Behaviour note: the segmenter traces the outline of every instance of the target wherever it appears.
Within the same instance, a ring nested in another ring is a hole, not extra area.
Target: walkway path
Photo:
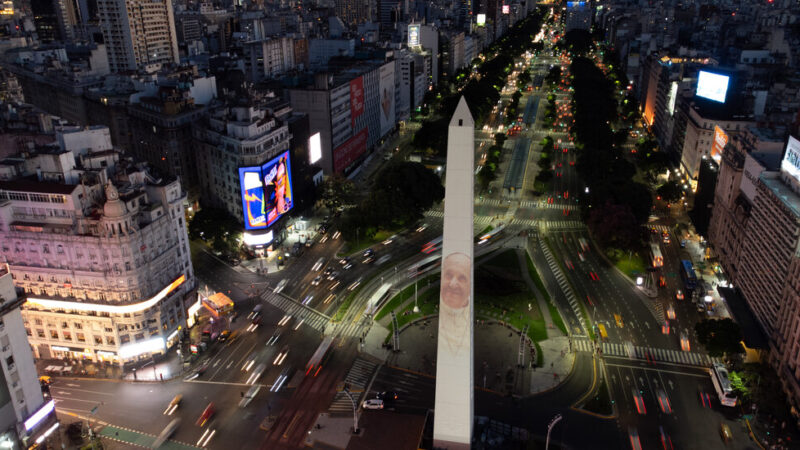
[[[523,251],[518,251],[517,254],[523,278],[527,284],[529,288],[536,298],[542,315],[545,322],[548,338],[562,336],[564,334],[554,325],[548,304],[543,293],[539,289],[537,285],[533,282],[527,269],[528,265],[527,264],[526,253]]]

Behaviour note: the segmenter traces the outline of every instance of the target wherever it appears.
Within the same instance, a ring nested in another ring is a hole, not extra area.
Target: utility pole
[[[354,421],[353,434],[358,434],[359,430],[358,425],[357,406],[350,392],[349,393],[349,389],[346,388],[342,391],[347,395],[351,402],[353,410],[353,417]]]
[[[562,415],[558,414],[549,422],[547,429],[546,445],[545,450],[549,450],[550,435],[552,429],[558,422],[562,420]]]

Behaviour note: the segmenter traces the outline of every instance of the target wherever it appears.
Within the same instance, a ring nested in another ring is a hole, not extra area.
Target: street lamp
[[[359,431],[358,424],[357,407],[355,402],[348,388],[346,387],[343,391],[347,396],[350,400],[353,408],[353,415],[354,423],[353,434],[358,434]]]

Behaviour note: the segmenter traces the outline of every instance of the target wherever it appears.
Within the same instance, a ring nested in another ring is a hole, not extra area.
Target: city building
[[[575,29],[590,31],[592,26],[593,8],[594,1],[590,0],[584,1],[566,1],[566,10],[563,15],[564,19],[564,31],[568,32]]]
[[[97,0],[98,13],[111,71],[116,72],[132,71],[156,64],[179,63],[178,44],[173,13],[172,2],[167,0]]]
[[[58,130],[58,145],[34,147],[23,154],[4,159],[0,165],[0,256],[7,265],[17,288],[26,294],[22,314],[29,333],[28,339],[37,358],[63,358],[110,362],[121,365],[162,354],[179,341],[186,326],[186,299],[193,299],[194,279],[184,218],[184,193],[178,179],[158,177],[144,165],[134,163],[112,148],[108,132],[104,127],[84,129],[75,127]]]
[[[287,114],[291,111],[274,111],[264,105],[260,99],[249,99],[229,100],[228,103],[211,109],[206,117],[194,124],[193,133],[195,145],[193,154],[197,160],[200,187],[203,201],[210,205],[224,209],[241,221],[245,220],[245,212],[243,208],[240,174],[239,169],[243,167],[260,167],[290,149],[291,135],[285,122],[276,116],[276,112],[281,115]]]
[[[395,112],[395,61],[372,60],[356,63],[335,74],[317,73],[313,85],[289,90],[289,98],[293,110],[308,114],[311,135],[320,132],[321,152],[318,163],[326,174],[340,173],[349,174],[357,169],[366,156],[396,125]]]
[[[244,42],[241,45],[243,49],[243,57],[246,77],[252,81],[261,81],[265,79],[277,78],[295,69],[295,53],[294,40],[290,37],[278,37]]]

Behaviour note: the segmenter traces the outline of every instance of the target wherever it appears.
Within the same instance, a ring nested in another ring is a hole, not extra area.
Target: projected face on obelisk
[[[444,340],[450,351],[456,354],[464,347],[469,336],[470,319],[468,319],[471,290],[471,282],[472,274],[470,258],[464,254],[457,251],[446,256],[443,260],[440,293],[441,300],[440,322],[440,339]]]

